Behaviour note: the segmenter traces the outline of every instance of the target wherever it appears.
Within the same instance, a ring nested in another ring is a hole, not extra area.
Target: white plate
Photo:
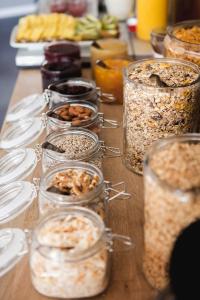
[[[35,43],[27,42],[20,42],[22,43],[16,42],[16,35],[18,26],[16,25],[13,29],[11,33],[10,40],[10,45],[11,47],[20,49],[21,48],[31,50],[43,50],[44,46],[50,43],[51,42],[33,42]],[[91,40],[87,40],[89,41],[85,41],[75,42],[82,48],[89,48],[93,41]]]

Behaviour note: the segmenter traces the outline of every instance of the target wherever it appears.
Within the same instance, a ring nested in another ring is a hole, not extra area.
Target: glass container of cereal
[[[125,71],[124,86],[124,115],[123,119],[124,131],[124,163],[129,169],[138,174],[142,174],[143,169],[142,166],[144,153],[155,140],[171,135],[179,135],[185,133],[198,131],[198,124],[200,116],[200,68],[196,65],[190,62],[176,59],[170,59],[164,58],[162,59],[149,59],[136,62],[128,66]]]
[[[194,20],[192,21],[187,21],[178,23],[173,26],[168,28],[167,30],[167,34],[164,41],[165,51],[165,55],[168,57],[173,57],[182,59],[190,61],[197,64],[198,65],[200,65],[200,21],[198,20]]]
[[[116,239],[123,244],[125,249],[133,249],[133,244],[132,239],[126,236],[116,234],[112,233],[110,229],[106,228],[102,220],[96,213],[91,210],[84,208],[71,207],[62,212],[58,212],[48,216],[40,221],[32,232],[26,230],[24,231],[18,228],[6,228],[0,230],[1,251],[0,254],[0,276],[3,276],[17,264],[23,256],[29,252],[29,260],[32,283],[36,290],[41,294],[50,297],[69,299],[75,299],[92,297],[102,293],[108,286],[110,276],[111,254],[113,250],[113,244]]]
[[[46,127],[48,135],[53,131],[57,131],[65,129],[76,128],[80,128],[78,127],[89,129],[99,135],[101,128],[118,128],[118,122],[114,120],[108,120],[104,118],[104,114],[99,112],[97,106],[91,102],[83,101],[73,101],[69,101],[62,105],[60,105],[53,109],[47,112],[46,117],[47,127]]]
[[[108,218],[109,202],[118,198],[128,199],[130,195],[125,190],[124,184],[123,182],[113,185],[109,182],[104,181],[103,175],[99,168],[91,164],[83,162],[68,162],[46,173],[41,179],[39,193],[39,209],[41,215],[47,214],[59,209],[62,210],[73,205],[87,207],[91,209],[101,216],[105,222]]]
[[[120,156],[120,152],[119,148],[116,148],[105,146],[104,142],[99,140],[98,136],[93,132],[86,129],[80,128],[80,129],[72,128],[68,130],[64,130],[57,132],[53,132],[47,136],[46,141],[42,146],[43,150],[42,157],[42,167],[44,172],[62,163],[69,161],[83,161],[91,163],[102,169],[102,161],[103,157],[113,157]]]
[[[186,134],[184,135],[169,137],[155,142],[146,155],[144,163],[145,204],[145,219],[144,232],[145,238],[144,242],[145,246],[144,259],[144,272],[148,281],[154,288],[161,289],[165,288],[169,282],[169,266],[171,254],[175,242],[180,233],[189,225],[199,218],[200,214],[200,158],[199,154],[200,148],[200,134]]]

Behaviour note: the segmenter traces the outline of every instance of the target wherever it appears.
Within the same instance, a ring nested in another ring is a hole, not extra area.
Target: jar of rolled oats
[[[90,102],[77,100],[72,101],[68,101],[64,104],[57,106],[53,109],[48,111],[46,114],[46,122],[47,124],[46,129],[48,134],[54,131],[58,131],[63,129],[78,128],[85,128],[90,130],[99,135],[101,128],[118,128],[118,122],[114,120],[109,120],[104,118],[104,114],[99,112],[98,111],[98,107],[94,104]]]
[[[3,276],[17,264],[23,256],[29,252],[29,260],[32,283],[36,290],[41,294],[50,297],[69,299],[88,298],[102,293],[108,286],[110,276],[111,254],[113,250],[113,244],[116,239],[123,244],[125,249],[129,249],[133,248],[133,243],[131,238],[125,236],[112,233],[110,229],[106,228],[102,219],[92,210],[80,207],[71,207],[63,211],[50,215],[40,221],[32,231],[15,228],[6,228],[0,230],[1,249],[0,254],[0,276]]]
[[[169,264],[172,250],[175,242],[180,233],[189,225],[200,217],[200,134],[185,134],[187,135],[169,137],[155,142],[146,155],[144,163],[145,204],[144,245],[145,245],[144,260],[144,272],[148,281],[154,288],[161,289],[165,288],[169,282]]]
[[[198,20],[195,20],[191,21],[187,21],[178,23],[173,26],[167,28],[167,34],[164,41],[165,52],[165,56],[179,58],[190,61],[199,65],[200,65],[200,21]]]
[[[69,162],[62,165],[44,174],[40,181],[39,196],[39,209],[41,215],[47,214],[59,209],[62,210],[73,205],[87,207],[91,209],[101,216],[104,221],[108,222],[109,202],[118,199],[128,199],[131,194],[126,193],[124,183],[122,182],[114,185],[104,180],[102,172],[94,165],[83,162]]]
[[[195,64],[181,60],[164,58],[162,59],[149,59],[138,61],[128,66],[125,71],[124,86],[124,115],[123,119],[124,133],[124,160],[125,164],[129,169],[138,174],[142,174],[143,170],[143,158],[144,154],[149,147],[156,140],[171,135],[179,135],[185,133],[197,131],[200,114],[200,68]]]
[[[42,146],[43,149],[42,154],[42,168],[44,173],[49,169],[51,169],[60,164],[69,161],[83,161],[91,163],[102,169],[102,161],[104,157],[113,157],[120,156],[120,152],[119,148],[116,148],[105,146],[104,142],[99,140],[98,136],[93,132],[86,129],[80,128],[81,129],[72,128],[68,130],[64,130],[57,132],[53,132],[46,137],[46,142]]]

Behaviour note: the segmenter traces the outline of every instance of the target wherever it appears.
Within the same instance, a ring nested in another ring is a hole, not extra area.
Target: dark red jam
[[[69,42],[56,42],[58,43],[53,43],[45,47],[44,51],[45,57],[46,60],[51,63],[54,62],[61,62],[68,61],[70,58],[75,59],[80,59],[80,48],[79,46]]]
[[[77,96],[88,93],[92,91],[92,87],[87,86],[76,83],[72,83],[64,82],[66,83],[62,83],[55,86],[52,86],[50,89],[61,94],[66,95],[70,95]]]
[[[72,61],[68,60],[68,61],[60,63],[54,63],[44,62],[41,68],[42,80],[43,86],[43,90],[47,88],[50,84],[65,80],[65,79],[82,76],[81,75],[81,65],[75,61]]]

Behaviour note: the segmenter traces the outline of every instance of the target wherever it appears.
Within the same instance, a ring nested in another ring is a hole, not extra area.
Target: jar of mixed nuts
[[[68,129],[73,127],[80,128],[78,127],[89,129],[99,135],[101,128],[106,128],[106,126],[112,128],[116,128],[118,125],[117,121],[113,120],[108,120],[104,119],[103,113],[98,113],[98,107],[94,104],[90,102],[77,100],[68,101],[64,104],[57,106],[53,109],[47,112],[46,116],[47,124],[46,130],[49,135],[52,131],[56,131],[64,129]]]
[[[62,210],[73,205],[87,207],[91,209],[101,216],[103,220],[107,222],[108,218],[109,202],[120,197],[120,198],[127,199],[130,195],[123,190],[119,191],[117,185],[113,186],[110,182],[105,182],[101,171],[95,166],[91,164],[83,162],[70,162],[61,165],[53,170],[46,173],[42,178],[40,182],[39,197],[39,208],[41,216],[59,209]],[[120,181],[120,185],[122,188],[122,184]]]
[[[200,134],[187,134],[181,136],[162,139],[153,144],[146,156],[144,164],[145,203],[145,219],[144,232],[145,236],[144,271],[147,279],[154,288],[161,289],[167,286],[169,279],[169,263],[172,249],[177,238],[183,229],[200,217]]]
[[[53,132],[47,136],[46,141],[42,146],[43,147],[42,160],[42,166],[44,173],[49,169],[54,167],[60,164],[71,160],[76,161],[83,161],[91,163],[102,169],[102,160],[105,156],[109,157],[113,157],[120,156],[120,149],[116,148],[105,146],[103,141],[100,141],[97,135],[93,132],[86,129],[81,128],[81,129],[72,128],[68,130],[64,130],[57,132]]]
[[[200,116],[200,68],[196,65],[182,60],[174,59],[168,59],[165,58],[161,59],[142,60],[134,63],[128,66],[125,72],[124,85],[124,116],[123,120],[124,124],[124,161],[127,167],[134,172],[142,175],[142,166],[144,153],[155,140],[171,135],[179,135],[183,133],[194,132],[198,130],[198,124]]]
[[[125,248],[129,249],[133,248],[133,242],[129,237],[111,233],[110,229],[106,228],[102,220],[96,213],[91,210],[84,208],[71,207],[62,212],[58,212],[43,219],[38,223],[32,232],[16,228],[6,228],[0,230],[1,249],[0,256],[0,276],[2,276],[15,266],[24,255],[28,253],[30,248],[29,260],[32,283],[36,290],[43,295],[50,297],[70,299],[88,298],[99,294],[105,290],[108,285],[110,276],[111,253],[114,240],[122,242]]]
[[[168,28],[167,30],[167,34],[164,41],[165,50],[165,54],[167,57],[171,57],[180,58],[186,60],[188,60],[199,65],[200,65],[200,21],[195,20],[193,21],[187,21],[178,23],[173,26]]]

